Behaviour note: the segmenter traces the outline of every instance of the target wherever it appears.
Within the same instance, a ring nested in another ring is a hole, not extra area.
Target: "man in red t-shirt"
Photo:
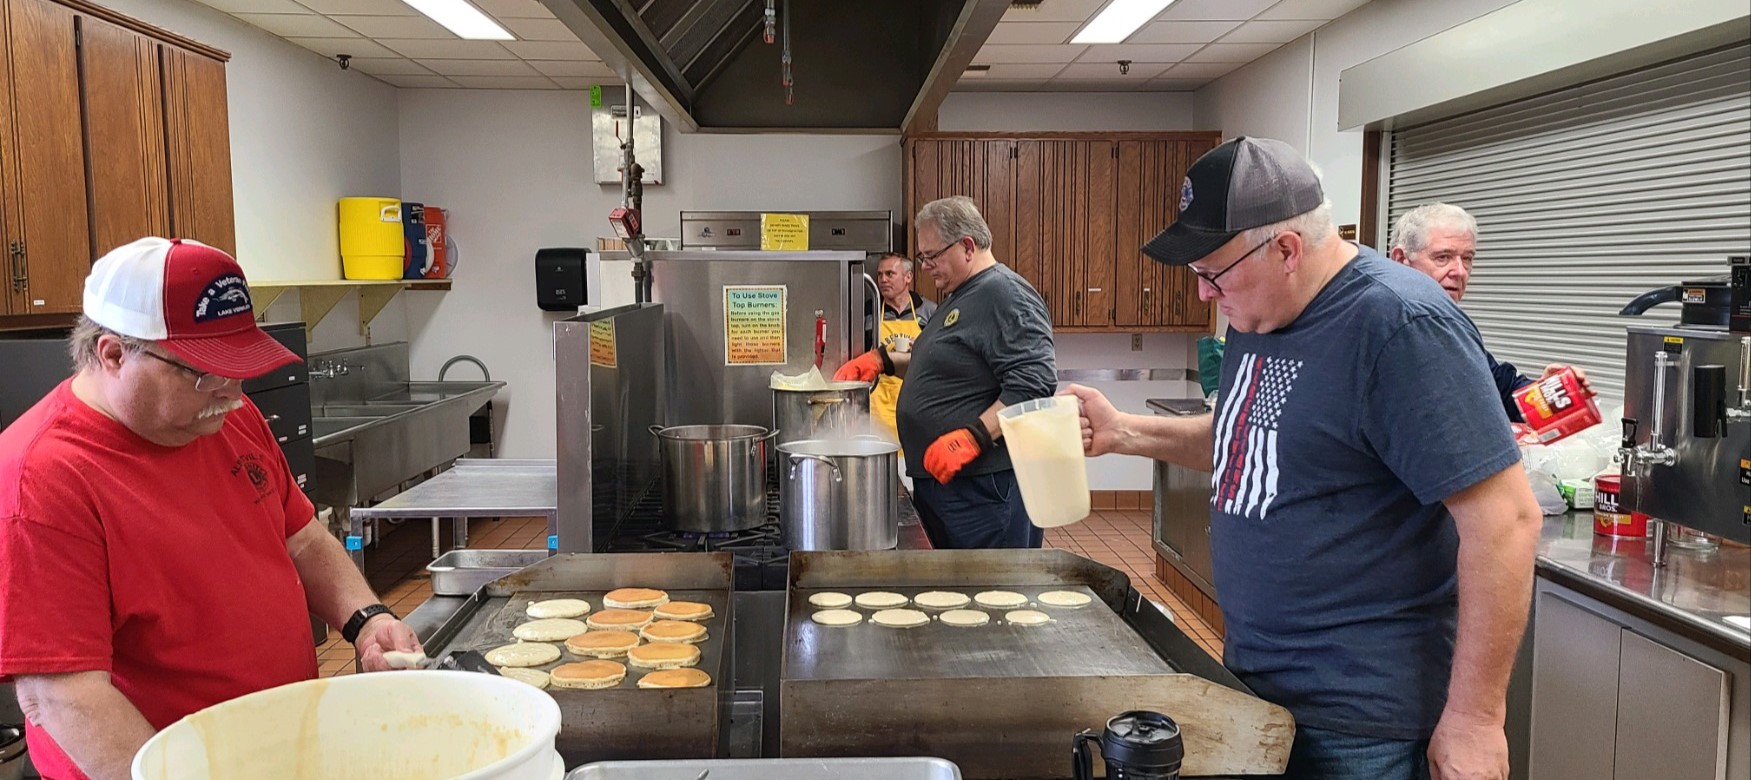
[[[307,614],[315,613],[354,642],[366,671],[386,669],[384,650],[418,651],[416,635],[382,606],[341,546],[314,518],[260,412],[241,393],[240,382],[298,359],[256,326],[247,284],[238,264],[222,251],[193,242],[146,238],[112,251],[95,264],[85,286],[83,313],[70,344],[78,372],[0,434],[0,681],[15,680],[33,762],[46,779],[127,778],[133,755],[151,735],[189,713],[252,692],[317,676]]]

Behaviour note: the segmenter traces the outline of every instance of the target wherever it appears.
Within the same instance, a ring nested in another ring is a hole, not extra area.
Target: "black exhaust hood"
[[[1007,0],[773,0],[772,43],[766,43],[768,0],[541,0],[565,24],[666,119],[687,131],[726,132],[889,132],[928,129],[938,108],[1011,3]],[[793,80],[788,101],[782,74],[787,33]]]

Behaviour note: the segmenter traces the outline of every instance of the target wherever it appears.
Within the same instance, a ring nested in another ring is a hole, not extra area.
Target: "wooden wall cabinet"
[[[1190,162],[1219,143],[1219,133],[1160,133],[921,134],[906,140],[905,192],[908,223],[925,202],[952,195],[969,195],[978,205],[992,227],[995,255],[1033,284],[1045,300],[1056,330],[1063,332],[1208,332],[1214,327],[1213,309],[1198,299],[1195,277],[1186,269],[1166,267],[1142,254],[1139,247],[1176,217],[1180,186]],[[916,288],[927,297],[938,297],[928,274],[916,273]],[[915,234],[907,229],[909,252],[917,253]]]
[[[227,54],[82,0],[0,0],[0,232],[5,248],[0,328],[61,323],[80,310],[84,280],[93,261],[113,248],[147,235],[186,236],[235,252],[224,70]]]

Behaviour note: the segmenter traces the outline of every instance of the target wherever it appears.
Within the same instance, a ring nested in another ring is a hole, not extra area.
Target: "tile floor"
[[[1193,640],[1220,660],[1223,639],[1154,576],[1155,554],[1151,545],[1151,519],[1148,510],[1124,509],[1101,509],[1079,524],[1046,531],[1046,546],[1070,551],[1126,572],[1135,588],[1164,608]],[[431,596],[429,577],[423,567],[430,562],[430,524],[422,521],[410,521],[387,533],[379,546],[367,553],[367,572],[374,588],[397,614],[407,614]],[[542,549],[545,544],[545,519],[536,518],[512,518],[500,520],[474,520],[470,526],[470,546],[478,548],[515,549]],[[320,672],[325,677],[353,672],[354,649],[331,630],[329,639],[318,648]]]

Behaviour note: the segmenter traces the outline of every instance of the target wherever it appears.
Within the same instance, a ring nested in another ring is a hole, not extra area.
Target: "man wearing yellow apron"
[[[916,339],[936,309],[936,304],[911,291],[914,277],[911,259],[890,252],[880,257],[877,264],[876,281],[883,300],[883,314],[880,331],[880,344],[891,352],[909,352],[912,341]],[[896,376],[882,375],[871,395],[871,409],[874,416],[889,433],[896,436],[896,408],[902,380]]]

